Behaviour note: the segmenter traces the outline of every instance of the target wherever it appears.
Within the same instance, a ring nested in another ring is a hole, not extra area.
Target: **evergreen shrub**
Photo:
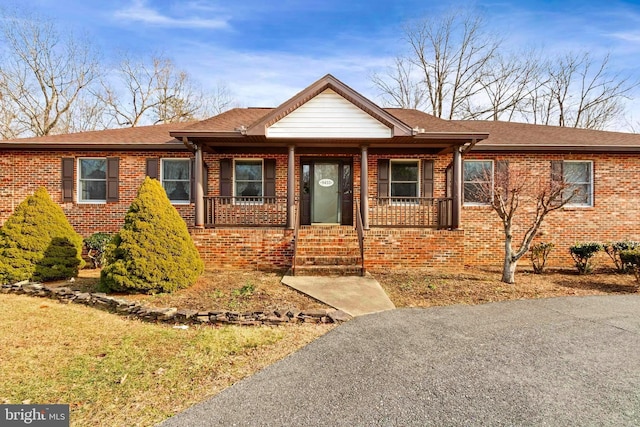
[[[599,251],[603,250],[603,246],[601,243],[593,242],[587,242],[585,243],[577,243],[569,248],[571,255],[580,274],[587,274],[592,272],[593,268],[590,262],[591,258]]]
[[[607,253],[614,263],[617,271],[620,273],[626,273],[629,269],[627,264],[622,260],[620,255],[622,251],[634,250],[640,248],[640,242],[630,241],[620,241],[616,242],[606,243],[604,247],[605,252]]]
[[[105,252],[105,265],[101,273],[101,285],[109,291],[158,292],[169,292],[192,286],[203,271],[203,263],[187,229],[186,223],[171,204],[164,189],[158,181],[147,177],[140,188],[125,217],[124,225],[107,246]]]
[[[52,201],[46,189],[41,187],[19,204],[0,230],[0,283],[10,283],[25,280],[47,281],[65,279],[77,276],[78,271],[84,264],[82,257],[82,238],[71,226],[60,206]]]

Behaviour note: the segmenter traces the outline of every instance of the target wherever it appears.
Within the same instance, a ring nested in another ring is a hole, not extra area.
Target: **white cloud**
[[[608,34],[610,36],[627,42],[636,43],[640,43],[640,31],[634,30],[629,31],[617,32],[616,32]]]
[[[189,16],[191,17],[174,17],[162,14],[147,5],[145,0],[134,0],[130,6],[118,10],[114,12],[114,17],[121,20],[135,21],[154,26],[209,29],[225,29],[229,27],[228,18],[222,18],[218,17],[211,19]],[[201,9],[196,6],[200,3],[193,3],[194,9]]]
[[[177,63],[188,64],[188,72],[205,87],[212,87],[221,82],[225,83],[242,106],[275,107],[326,74],[331,74],[375,102],[376,95],[369,78],[371,73],[384,67],[390,62],[390,58],[342,52],[336,52],[331,56],[307,56],[300,54],[273,51],[269,52],[241,52],[194,44],[190,47],[184,46],[177,58]]]

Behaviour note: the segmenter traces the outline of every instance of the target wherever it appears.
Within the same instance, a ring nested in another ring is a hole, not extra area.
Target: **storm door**
[[[350,161],[342,160],[303,160],[302,164],[301,185],[301,225],[308,225],[339,224],[346,225],[353,225],[353,212],[352,169]]]

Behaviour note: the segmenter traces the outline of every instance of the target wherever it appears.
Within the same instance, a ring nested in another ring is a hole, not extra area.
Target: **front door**
[[[352,225],[352,211],[353,207],[352,194],[352,183],[351,162],[346,160],[317,160],[303,160],[302,164],[301,185],[301,224],[306,225],[338,224],[347,225]]]

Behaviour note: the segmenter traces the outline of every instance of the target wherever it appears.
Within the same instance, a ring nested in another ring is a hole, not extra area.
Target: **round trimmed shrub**
[[[25,280],[34,280],[45,281],[65,279],[77,276],[79,270],[84,264],[82,257],[82,238],[71,226],[60,206],[52,201],[46,189],[42,187],[18,205],[14,212],[7,220],[0,230],[0,282],[9,283]]]
[[[101,285],[109,291],[162,292],[169,292],[192,286],[203,271],[203,263],[189,233],[185,222],[171,204],[164,189],[158,181],[147,177],[140,188],[125,217],[123,228],[115,235],[105,250],[105,265],[101,273]]]

